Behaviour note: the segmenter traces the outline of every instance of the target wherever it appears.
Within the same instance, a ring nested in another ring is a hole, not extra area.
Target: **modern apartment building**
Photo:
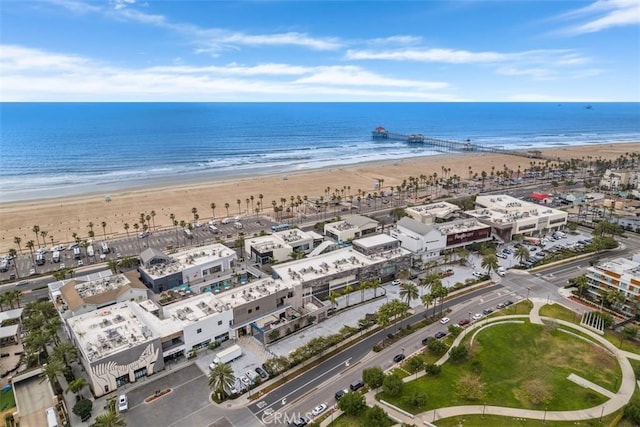
[[[632,259],[619,258],[597,264],[588,268],[586,274],[589,284],[589,292],[593,298],[600,300],[603,294],[612,289],[624,293],[626,300],[620,307],[621,311],[630,316],[635,314],[635,305],[640,299],[640,253],[634,255]]]

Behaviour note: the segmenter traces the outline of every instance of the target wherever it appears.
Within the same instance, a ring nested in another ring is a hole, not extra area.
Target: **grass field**
[[[407,383],[402,397],[393,397],[381,393],[377,396],[411,413],[419,413],[429,409],[451,406],[484,403],[494,405],[531,409],[568,410],[591,407],[604,402],[605,397],[567,380],[569,374],[574,373],[614,392],[620,383],[621,375],[617,361],[608,353],[584,341],[550,327],[526,323],[497,325],[480,332],[477,336],[470,354],[481,363],[480,379],[485,386],[484,396],[477,400],[469,400],[459,394],[456,384],[461,377],[471,371],[471,360],[458,365],[446,363],[439,378],[423,377]],[[545,405],[533,405],[527,396],[523,383],[541,379],[550,397]],[[417,392],[427,393],[427,404],[421,408],[410,406],[408,397]]]
[[[615,416],[613,414],[603,418],[601,422],[599,419],[579,421],[548,421],[528,419],[522,419],[487,415],[483,417],[480,415],[468,415],[455,417],[439,420],[435,423],[440,427],[533,427],[606,427],[610,426]]]
[[[334,427],[367,427],[363,419],[365,417],[359,417],[349,416],[344,414],[341,415],[330,423],[329,426]],[[394,425],[394,422],[390,419],[388,419],[388,423],[385,427],[390,427]]]
[[[14,394],[13,389],[10,390],[6,392],[2,391],[0,391],[0,412],[16,406],[15,402],[15,398]]]

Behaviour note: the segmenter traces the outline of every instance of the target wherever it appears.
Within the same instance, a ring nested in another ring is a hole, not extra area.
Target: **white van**
[[[76,259],[80,259],[81,257],[81,251],[80,247],[75,247],[73,250],[75,260]]]
[[[47,425],[49,427],[59,427],[56,411],[53,407],[49,407],[51,408],[46,409],[46,413]]]
[[[235,228],[238,229],[243,229],[243,224],[240,222],[235,222],[234,225]]]
[[[184,233],[187,238],[192,238],[193,236],[193,235],[192,231],[188,228],[184,228]]]
[[[101,245],[101,249],[103,254],[107,254],[110,253],[110,249],[107,242],[102,242]]]
[[[60,261],[60,252],[58,251],[54,251],[52,257],[52,261],[55,263],[59,263]]]
[[[218,228],[214,226],[216,225],[210,224],[208,227],[210,231],[211,232],[215,234],[219,233],[218,232]]]

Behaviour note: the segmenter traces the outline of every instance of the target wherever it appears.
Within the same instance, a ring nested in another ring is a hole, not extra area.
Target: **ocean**
[[[583,144],[640,141],[640,103],[597,103],[589,106],[579,103],[217,103],[0,103],[0,202],[35,199],[101,192],[105,194],[128,188],[268,173],[282,173],[370,161],[409,158],[437,153],[425,145],[412,145],[403,142],[371,139],[371,130],[383,125],[388,131],[408,134],[420,133],[428,137],[472,142],[506,148],[552,147]]]

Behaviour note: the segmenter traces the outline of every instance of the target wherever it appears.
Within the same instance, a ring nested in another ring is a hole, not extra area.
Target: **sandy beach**
[[[361,190],[366,193],[373,193],[378,179],[384,179],[384,188],[401,185],[404,180],[422,175],[442,174],[443,168],[451,169],[449,175],[457,175],[464,179],[469,177],[469,171],[480,174],[484,170],[489,174],[493,165],[498,172],[505,166],[513,170],[529,168],[531,162],[540,160],[508,155],[481,153],[460,153],[415,158],[402,160],[365,163],[350,166],[292,173],[274,175],[219,181],[207,181],[156,188],[152,187],[111,193],[111,201],[107,202],[103,193],[66,198],[60,198],[0,204],[0,252],[6,252],[10,248],[17,248],[13,237],[20,236],[23,250],[27,241],[36,239],[32,229],[35,224],[47,233],[47,245],[51,246],[51,236],[56,244],[70,242],[74,232],[86,240],[89,222],[93,222],[97,241],[103,238],[102,221],[106,222],[106,238],[125,235],[124,223],[135,224],[142,212],[148,214],[153,210],[156,214],[154,218],[156,227],[170,226],[169,214],[174,213],[177,220],[193,221],[192,208],[196,207],[203,223],[212,217],[211,203],[216,203],[215,218],[227,217],[225,203],[229,204],[229,216],[238,215],[237,199],[241,200],[240,209],[242,215],[247,213],[246,199],[254,196],[254,210],[261,194],[265,212],[271,213],[272,200],[279,204],[282,197],[289,200],[291,196],[306,196],[311,199],[323,196],[326,188],[339,189],[350,187],[345,193],[355,195]],[[625,153],[640,151],[640,143],[571,146],[541,150],[545,156],[567,160],[571,158],[592,158],[614,159]]]

